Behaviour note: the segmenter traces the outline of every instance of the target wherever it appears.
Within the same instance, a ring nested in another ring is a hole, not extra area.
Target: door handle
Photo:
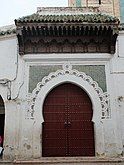
[[[69,124],[66,122],[63,124],[66,126]]]
[[[67,127],[68,127],[68,123],[66,122],[64,122],[64,126]]]
[[[63,124],[67,127],[67,126],[70,127],[71,126],[71,122],[67,122],[67,121]]]

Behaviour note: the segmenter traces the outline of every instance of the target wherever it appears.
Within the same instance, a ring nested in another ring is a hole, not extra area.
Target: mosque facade
[[[3,156],[3,160],[21,160],[40,159],[43,157],[73,157],[110,158],[118,158],[122,159],[124,155],[124,96],[124,51],[123,47],[124,39],[124,28],[120,21],[121,14],[118,1],[106,1],[88,0],[90,1],[69,0],[69,7],[49,8],[37,7],[37,13],[17,19],[14,26],[7,26],[0,29],[0,55],[1,57],[0,66],[0,133],[4,138],[2,144],[4,149]]]

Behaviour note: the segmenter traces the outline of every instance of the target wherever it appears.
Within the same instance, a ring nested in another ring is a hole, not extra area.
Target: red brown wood
[[[43,129],[43,137],[42,142],[43,152],[42,150],[43,156],[95,156],[94,134],[94,129],[92,121],[91,122],[93,113],[92,108],[92,104],[86,92],[77,86],[69,83],[67,83],[58,86],[51,91],[46,98],[44,103],[43,114],[44,118]]]

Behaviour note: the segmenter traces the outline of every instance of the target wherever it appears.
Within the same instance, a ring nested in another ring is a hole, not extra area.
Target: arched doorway
[[[5,113],[5,109],[3,100],[1,96],[0,97],[0,136],[2,137],[2,141],[1,145],[3,148],[3,143],[4,131],[4,127]]]
[[[44,102],[43,110],[44,124],[43,122],[42,150],[42,155],[45,156],[95,156],[94,131],[94,128],[92,120],[93,113],[92,108],[92,104],[90,99],[86,92],[79,87],[73,84],[69,83],[64,83],[54,88],[47,96]]]

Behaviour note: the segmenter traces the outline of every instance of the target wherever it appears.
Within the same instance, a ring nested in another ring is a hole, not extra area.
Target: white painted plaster
[[[97,8],[93,8],[93,7],[89,6],[89,8],[82,6],[84,7],[78,7],[80,8],[74,7],[38,7],[37,9],[37,13],[40,15],[69,15],[76,14],[74,15],[81,14],[91,14],[98,13],[98,12]],[[97,5],[94,6],[95,7],[98,7],[98,5]]]
[[[91,61],[93,64],[93,62],[97,62],[98,65],[98,61],[100,63],[104,63],[109,60],[113,57],[113,55],[106,53],[80,53],[76,54],[70,53],[72,54],[68,53],[64,53],[58,54],[51,53],[53,54],[37,54],[39,55],[35,54],[26,55],[22,58],[27,62],[34,63],[34,61],[36,65],[36,62],[48,62],[46,63],[55,62],[59,62],[63,63],[63,61],[68,61],[68,60],[72,62],[73,63],[75,63],[75,61],[80,61],[80,62],[88,64]]]
[[[0,80],[3,79],[13,80],[16,76],[17,62],[17,40],[16,36],[13,36],[9,38],[0,39],[0,56],[1,60],[0,67]]]
[[[121,132],[120,130],[121,128],[119,128],[121,123],[120,122],[121,120],[119,119],[120,114],[117,100],[118,96],[117,92],[121,91],[123,92],[122,88],[122,84],[124,80],[123,81],[122,76],[124,76],[123,72],[119,72],[119,70],[115,69],[115,66],[116,62],[115,61],[120,57],[113,57],[113,59],[107,63],[106,68],[106,74],[107,86],[107,90],[110,95],[110,99],[111,115],[111,119],[104,123],[104,127],[105,131],[104,130],[105,136],[105,144],[106,152],[108,156],[113,156],[118,155],[118,156],[122,154],[123,148]],[[110,133],[109,135],[106,131],[107,129]],[[113,70],[112,65],[113,65],[115,70]],[[123,60],[122,58],[122,60],[121,63]],[[122,127],[122,125],[120,126]],[[110,132],[109,130],[110,128]]]
[[[119,49],[119,57],[120,57],[124,58],[124,31],[120,32],[120,34],[118,38],[118,43],[119,41],[118,45]]]

